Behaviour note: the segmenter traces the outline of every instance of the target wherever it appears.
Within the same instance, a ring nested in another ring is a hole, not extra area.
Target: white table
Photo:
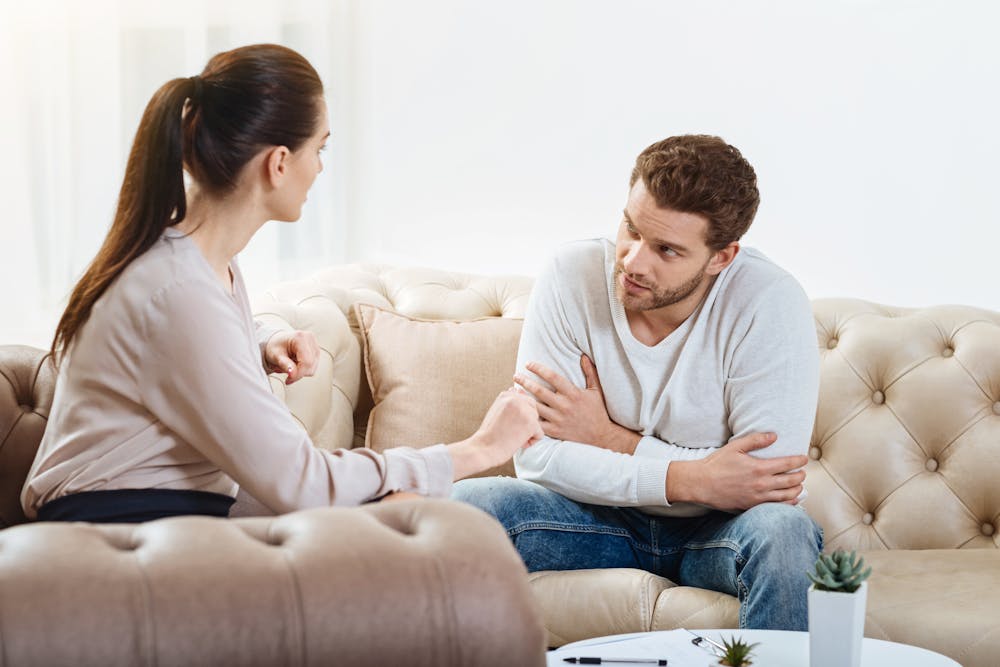
[[[677,659],[671,659],[668,640],[677,641],[677,631],[665,631],[611,636],[585,640],[566,645],[547,654],[547,667],[569,667],[563,658],[586,656],[625,656],[637,658],[665,658],[670,660],[669,667],[687,667],[693,661],[689,658],[684,659],[677,653]],[[761,644],[754,651],[753,665],[763,667],[807,667],[809,663],[809,648],[808,633],[800,632],[763,630],[692,630],[696,633],[721,643],[721,639],[735,635],[748,642]],[[955,660],[931,651],[909,645],[868,638],[864,638],[861,663],[863,667],[961,667]],[[718,660],[705,650],[701,654],[694,663],[699,667],[708,667]],[[608,667],[628,667],[622,663],[613,663]],[[628,650],[633,647],[641,653],[633,653]]]

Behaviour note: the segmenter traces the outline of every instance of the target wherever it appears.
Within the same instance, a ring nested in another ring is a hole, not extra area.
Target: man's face
[[[667,307],[691,298],[701,298],[700,286],[718,272],[708,270],[715,253],[705,243],[708,221],[704,216],[660,208],[639,178],[631,190],[616,241],[615,283],[617,296],[628,311],[646,311]]]

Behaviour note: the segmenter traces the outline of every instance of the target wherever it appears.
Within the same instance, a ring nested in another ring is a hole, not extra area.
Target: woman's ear
[[[280,186],[288,172],[288,163],[291,153],[287,147],[283,146],[275,146],[267,151],[264,162],[267,180],[270,185],[275,188]]]

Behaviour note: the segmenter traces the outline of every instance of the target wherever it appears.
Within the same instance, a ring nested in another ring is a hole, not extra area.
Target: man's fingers
[[[727,444],[734,444],[740,451],[747,452],[757,450],[768,446],[774,443],[778,439],[775,433],[767,432],[769,433],[756,433],[741,437]]]
[[[559,414],[556,410],[543,403],[539,402],[537,405],[537,410],[539,418],[547,422],[552,422]]]
[[[513,379],[516,383],[533,396],[538,401],[547,405],[551,404],[556,394],[540,384],[521,375],[515,375]]]
[[[580,363],[586,382],[587,389],[601,388],[596,367],[590,358],[586,354],[582,354]]]
[[[762,460],[765,471],[773,475],[777,475],[794,471],[804,467],[808,461],[807,456],[788,456]],[[802,472],[803,476],[806,473]]]
[[[567,393],[577,388],[571,382],[551,369],[543,365],[536,362],[530,362],[526,364],[526,368],[540,377],[551,385],[557,392]]]
[[[776,484],[774,488],[779,489],[786,489],[796,487],[801,487],[806,477],[805,471],[798,471],[796,472],[772,475],[772,478]]]

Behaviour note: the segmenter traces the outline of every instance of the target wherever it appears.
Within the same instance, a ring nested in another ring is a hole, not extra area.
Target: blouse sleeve
[[[282,402],[270,392],[255,354],[260,342],[224,291],[193,282],[171,284],[154,295],[143,314],[141,326],[145,333],[146,359],[139,392],[145,406],[167,429],[199,451],[248,492],[276,512],[286,512],[309,507],[331,505],[354,505],[398,489],[427,495],[448,496],[453,474],[451,457],[443,444],[420,450],[399,447],[380,454],[367,449],[327,451],[316,448]]]

